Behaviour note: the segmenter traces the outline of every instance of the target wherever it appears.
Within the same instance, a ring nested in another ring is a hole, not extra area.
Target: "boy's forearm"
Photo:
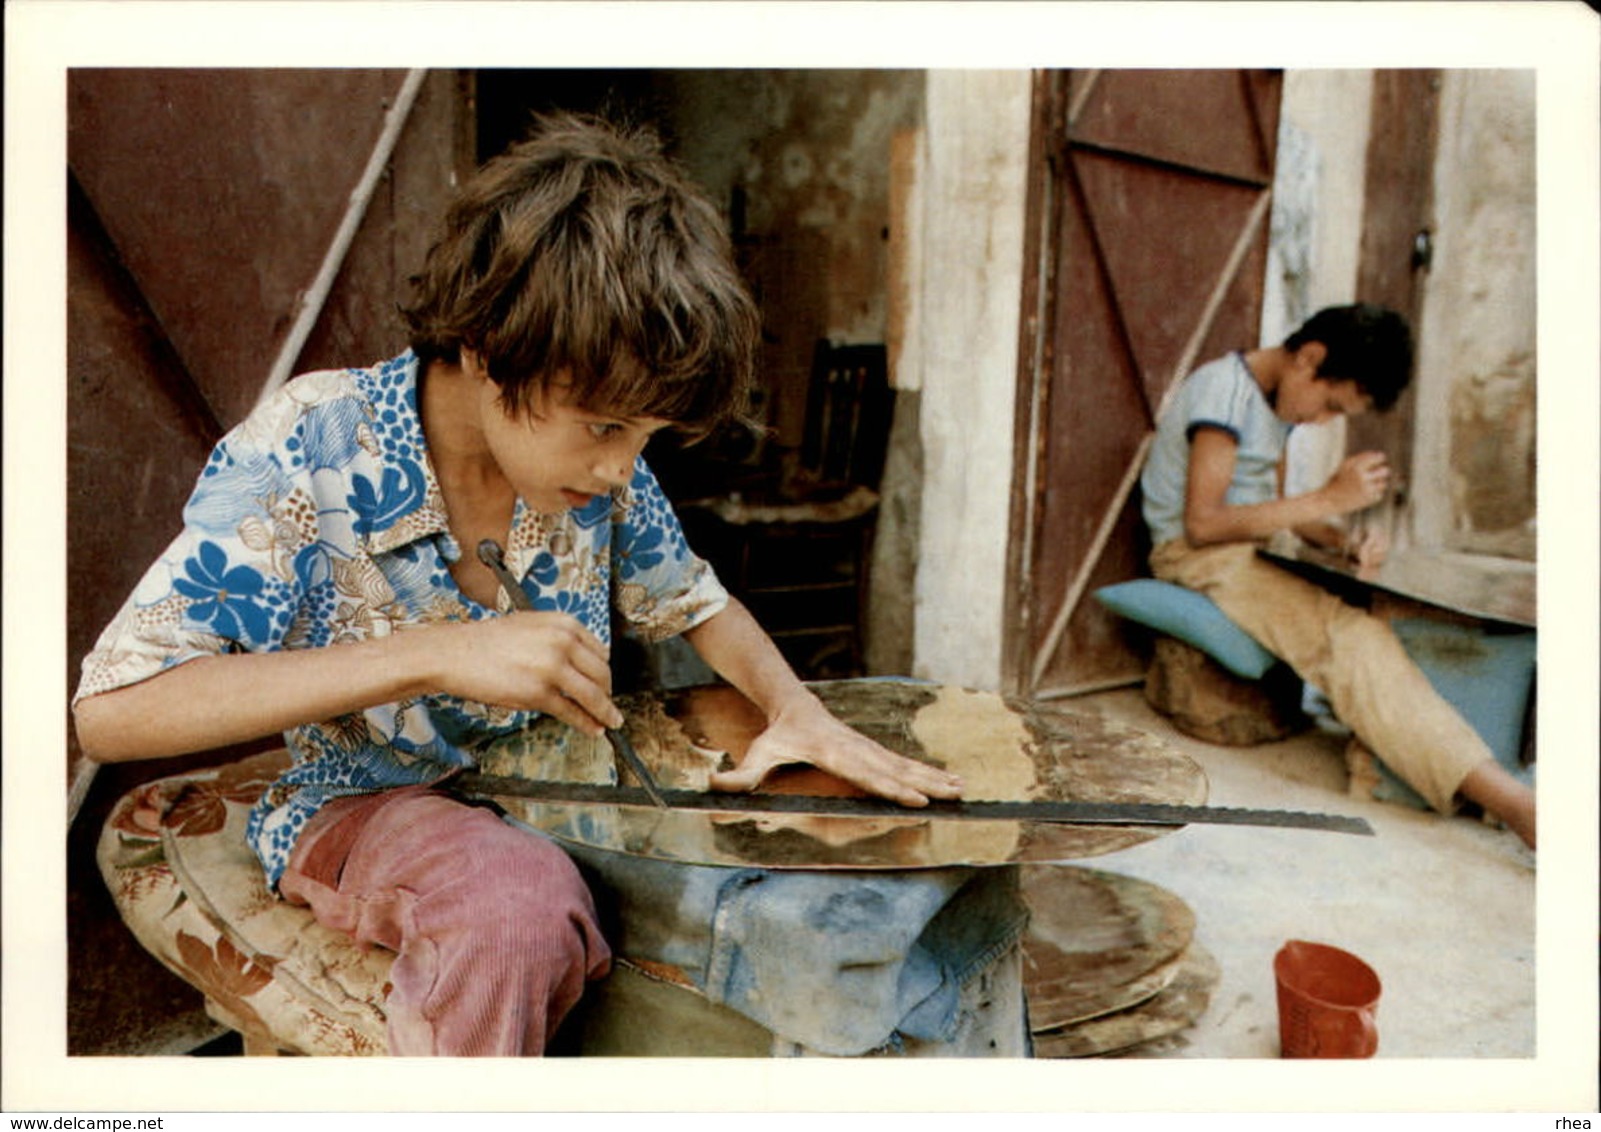
[[[1337,522],[1329,520],[1301,524],[1293,528],[1294,533],[1302,540],[1315,546],[1334,551],[1343,551],[1348,544],[1349,533],[1344,526]]]
[[[75,706],[76,732],[86,755],[99,762],[119,762],[179,755],[261,738],[298,726],[418,694],[428,689],[432,650],[422,630],[352,644],[260,654],[228,654],[197,658],[135,684],[87,697]]]
[[[813,695],[799,678],[770,637],[741,603],[732,598],[723,610],[686,633],[685,637],[707,663],[721,676],[755,703],[770,721],[777,718],[787,706]]]
[[[1192,545],[1201,546],[1240,541],[1263,541],[1279,531],[1315,528],[1328,523],[1339,514],[1324,498],[1322,492],[1312,492],[1258,504],[1201,508],[1192,506],[1185,511],[1185,537]]]

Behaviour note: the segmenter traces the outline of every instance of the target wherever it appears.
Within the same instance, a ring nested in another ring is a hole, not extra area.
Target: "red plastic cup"
[[[1274,959],[1282,1058],[1371,1058],[1379,1048],[1375,1013],[1382,986],[1376,973],[1358,957],[1333,946],[1293,939],[1284,944]]]

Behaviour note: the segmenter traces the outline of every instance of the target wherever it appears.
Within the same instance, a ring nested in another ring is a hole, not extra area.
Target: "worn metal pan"
[[[707,794],[710,774],[736,764],[765,723],[761,712],[733,688],[713,687],[619,698],[627,722],[613,742],[590,738],[548,719],[483,751],[478,772],[457,780],[458,789],[493,799],[515,818],[560,840],[596,848],[694,864],[817,869],[905,869],[1059,862],[1099,856],[1159,837],[1194,820],[1339,829],[1351,818],[1205,809],[1207,782],[1198,765],[1154,736],[1089,715],[1028,707],[994,694],[913,682],[857,680],[812,685],[822,700],[843,721],[900,753],[951,769],[965,780],[963,805],[909,809],[869,798],[837,778],[811,767],[780,768],[752,795]],[[634,771],[620,770],[613,744],[636,755],[655,792],[646,791]],[[1056,803],[1117,808],[1072,816]],[[1163,818],[1160,807],[1194,807]]]

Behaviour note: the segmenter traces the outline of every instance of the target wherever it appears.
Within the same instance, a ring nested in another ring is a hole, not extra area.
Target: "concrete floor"
[[[1060,704],[1162,734],[1202,766],[1210,783],[1210,804],[1352,814],[1368,819],[1377,836],[1254,827],[1195,826],[1085,864],[1155,883],[1184,899],[1196,913],[1196,938],[1217,960],[1222,972],[1207,1010],[1190,1030],[1150,1045],[1140,1056],[1179,1058],[1278,1058],[1278,1035],[1272,960],[1281,943],[1293,937],[1331,944],[1360,955],[1384,983],[1378,1016],[1381,1058],[1528,1058],[1536,1056],[1536,857],[1511,833],[1468,817],[1449,818],[1347,796],[1342,739],[1313,729],[1284,741],[1247,748],[1220,747],[1187,738],[1151,710],[1136,687],[1065,701]]]

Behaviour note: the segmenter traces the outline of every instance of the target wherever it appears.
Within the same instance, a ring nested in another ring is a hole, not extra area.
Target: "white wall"
[[[1284,81],[1274,209],[1274,242],[1270,252],[1262,325],[1262,343],[1278,343],[1311,314],[1324,307],[1356,302],[1372,86],[1371,69],[1287,71]],[[1325,425],[1297,428],[1291,437],[1286,491],[1296,495],[1322,485],[1345,454],[1345,425],[1343,419]]]
[[[948,683],[994,691],[1000,683],[1022,271],[1031,74],[1021,71],[933,71],[928,74],[924,139],[917,173],[921,276],[908,290],[907,339],[902,358],[902,387],[922,389],[920,426],[925,468],[917,561],[914,675]]]

